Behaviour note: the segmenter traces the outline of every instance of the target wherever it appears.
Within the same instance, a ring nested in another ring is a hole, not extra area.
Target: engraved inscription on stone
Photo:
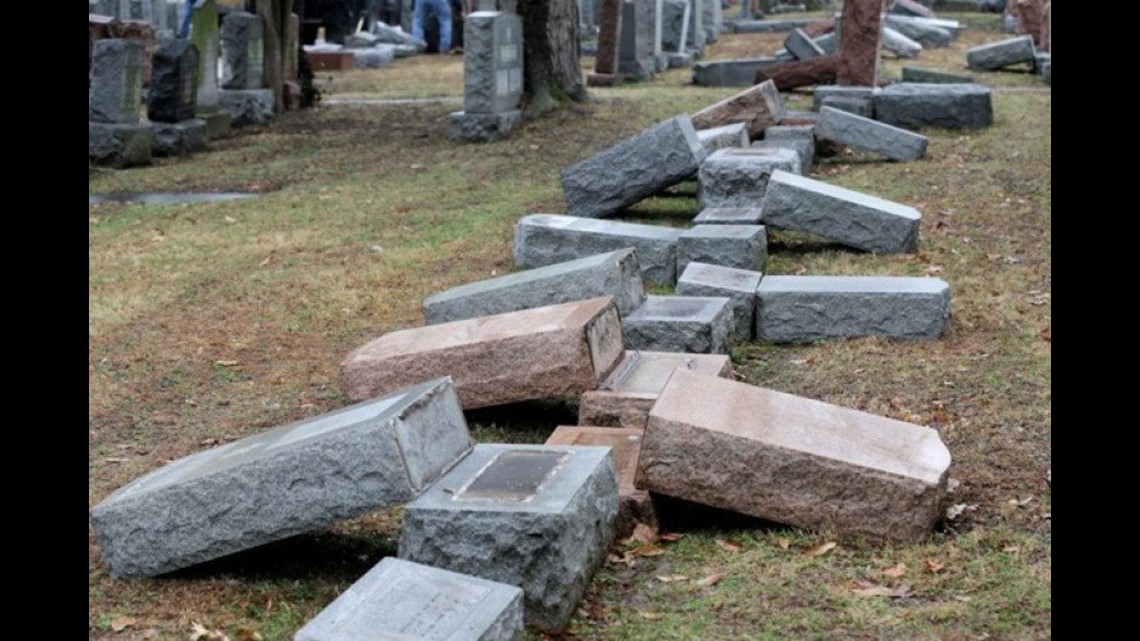
[[[496,71],[496,96],[508,96],[510,89],[510,78],[508,70],[504,69]]]
[[[185,105],[191,104],[194,98],[194,92],[196,80],[195,74],[197,67],[191,64],[191,56],[187,56],[182,63],[179,76],[180,88],[180,104]]]
[[[360,605],[347,614],[337,629],[338,636],[347,639],[383,638],[404,641],[448,638],[472,613],[474,609],[489,593],[488,588],[440,578],[421,575],[414,580],[408,577],[398,577],[359,601]],[[376,603],[383,603],[385,607],[376,607]]]
[[[534,497],[544,482],[554,475],[560,465],[571,453],[555,451],[508,450],[499,454],[464,488],[456,495],[455,499],[487,499],[517,501],[525,501]]]
[[[515,62],[518,58],[518,45],[514,44],[504,44],[499,46],[499,63],[503,64]]]
[[[264,47],[262,39],[257,37],[250,37],[248,41],[247,52],[247,67],[248,79],[250,88],[260,88],[263,83]]]
[[[140,83],[142,68],[128,62],[124,69],[123,77],[122,98],[121,108],[124,114],[138,113],[140,109]]]

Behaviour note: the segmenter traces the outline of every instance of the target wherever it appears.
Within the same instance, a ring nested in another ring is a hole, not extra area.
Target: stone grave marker
[[[89,77],[89,159],[92,163],[120,168],[148,164],[151,160],[152,135],[149,127],[140,122],[142,71],[145,48],[142,43],[132,40],[116,38],[106,38],[93,42],[91,71]]]
[[[524,622],[546,632],[565,629],[596,570],[600,567],[613,540],[619,489],[610,447],[477,444],[471,454],[405,509],[398,547],[402,559],[521,587],[524,593]]]
[[[415,498],[472,449],[472,443],[459,402],[449,379],[433,380],[324,415],[286,425],[173,461],[120,488],[91,509],[90,517],[108,570],[115,578],[155,576],[265,544]]]
[[[837,84],[873,87],[877,86],[877,78],[881,30],[882,0],[849,0],[843,3],[841,19],[837,20],[837,28],[839,32],[839,66],[837,72]]]
[[[899,58],[904,58],[908,59],[917,57],[923,49],[923,45],[912,39],[901,32],[889,26],[881,26],[880,41],[882,49],[892,53]]]
[[[758,207],[717,207],[703,208],[697,216],[692,221],[694,225],[723,224],[748,225],[760,225],[761,211]]]
[[[656,64],[652,54],[652,41],[647,35],[646,25],[650,26],[646,0],[625,0],[622,5],[622,16],[618,58],[619,62],[618,70],[622,77],[637,81],[652,79],[656,69]]]
[[[1033,65],[1035,61],[1035,49],[1032,36],[1025,35],[977,46],[967,49],[966,54],[968,68],[975,70],[995,70],[1023,63]]]
[[[709,354],[727,354],[735,323],[732,313],[732,301],[725,297],[661,296],[650,295],[642,306],[622,321],[626,349]]]
[[[698,176],[698,202],[702,208],[729,207],[760,207],[763,200],[770,177],[774,171],[781,170],[798,174],[802,171],[799,153],[789,148],[749,148],[745,149],[731,148],[719,150],[711,154],[701,165]]]
[[[814,531],[911,543],[925,540],[942,514],[951,455],[934,429],[717,377],[703,376],[679,369],[674,372],[650,412],[639,458],[637,488]]]
[[[913,161],[924,157],[928,142],[927,137],[899,127],[823,105],[820,111],[821,117],[816,129],[819,137],[841,143],[856,149],[882,155],[892,160],[901,161]]]
[[[677,259],[677,271],[682,274],[689,263],[694,261],[760,272],[766,268],[767,258],[767,235],[764,225],[718,224],[714,225],[696,225],[684,231],[678,238]]]
[[[561,397],[596,388],[621,357],[623,340],[619,316],[612,298],[608,296],[390,332],[353,350],[340,364],[341,386],[350,400],[361,400],[431,377],[451,376],[464,410],[527,400]]]
[[[739,122],[747,123],[750,139],[759,138],[767,127],[777,123],[786,115],[786,109],[774,82],[768,80],[749,88],[697,112],[691,118],[692,126],[697,129],[707,129]]]
[[[229,12],[223,20],[221,31],[222,71],[221,88],[226,89],[260,89],[264,87],[264,24],[260,16],[243,11]]]
[[[952,84],[967,83],[973,83],[974,79],[970,76],[949,73],[942,71],[910,66],[903,66],[901,70],[901,81],[905,83],[948,83]]]
[[[876,120],[897,127],[916,129],[927,127],[954,129],[982,129],[993,124],[992,90],[987,86],[975,83],[922,83],[902,82],[890,86],[877,93],[874,99]]]
[[[675,293],[680,296],[709,297],[723,296],[731,300],[734,325],[732,340],[739,342],[749,341],[753,338],[755,321],[756,291],[764,275],[758,270],[741,269],[717,264],[695,261],[689,261],[679,277]]]
[[[332,603],[297,631],[293,641],[364,641],[374,639],[414,639],[418,641],[517,641],[523,634],[522,590],[518,587],[403,560],[396,557],[386,557],[335,599]]]
[[[466,16],[464,23],[464,110],[449,115],[449,138],[461,141],[488,141],[501,139],[509,134],[521,119],[519,104],[523,90],[523,50],[521,17],[513,13],[493,11],[477,11]]]
[[[152,66],[152,83],[147,95],[147,113],[152,133],[152,154],[158,156],[180,156],[204,149],[206,144],[206,121],[195,118],[197,86],[198,52],[190,41],[182,38],[167,38],[162,41],[156,50]]]
[[[587,76],[587,84],[591,86],[608,86],[620,83],[622,79],[619,72],[620,48],[621,41],[624,0],[600,0],[599,29],[597,51],[595,62],[594,71]]]
[[[207,139],[213,139],[222,137],[229,133],[231,125],[230,114],[220,108],[220,90],[218,72],[220,53],[220,38],[218,8],[215,0],[204,0],[193,7],[190,39],[197,49],[199,54],[197,105],[196,116],[207,122]]]
[[[750,146],[750,139],[746,124],[741,122],[708,129],[697,130],[697,136],[706,150],[710,154],[719,149],[730,148],[746,148]]]

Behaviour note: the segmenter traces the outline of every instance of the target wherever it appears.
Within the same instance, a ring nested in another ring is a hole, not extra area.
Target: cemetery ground
[[[268,126],[240,131],[195,155],[128,170],[91,170],[90,193],[241,191],[260,195],[239,201],[153,205],[113,203],[89,206],[89,504],[170,460],[349,404],[338,385],[338,365],[350,350],[388,331],[422,325],[421,300],[444,289],[510,272],[513,225],[527,213],[563,211],[560,170],[677,113],[692,113],[741,89],[693,87],[690,69],[672,69],[647,82],[590,90],[595,100],[523,122],[505,142],[459,145],[447,138],[447,116],[459,101],[332,105],[334,100],[461,96],[462,56],[418,56],[383,69],[317,74],[325,101],[314,110],[282,114]],[[660,529],[616,542],[565,636],[584,639],[1050,639],[1051,633],[1051,90],[1033,73],[967,71],[964,49],[1006,37],[995,14],[952,14],[970,27],[948,49],[924,49],[916,60],[885,60],[886,76],[907,64],[969,75],[993,88],[994,125],[979,131],[931,130],[925,159],[897,163],[845,150],[816,160],[815,178],[915,207],[923,213],[917,254],[877,255],[842,248],[804,234],[771,230],[767,274],[935,276],[951,284],[953,315],[948,333],[939,340],[912,342],[871,338],[802,345],[738,344],[731,353],[736,380],[936,428],[953,456],[947,512],[928,541],[914,545],[886,544],[808,532],[693,505],[662,504]],[[402,510],[398,507],[155,579],[112,580],[89,529],[89,639],[286,639],[383,558],[395,555]],[[573,398],[470,411],[467,419],[477,441],[543,443],[555,426],[578,422]],[[637,204],[622,220],[686,226],[698,211],[692,183]],[[704,59],[771,55],[786,34],[723,34]],[[782,94],[790,109],[810,110],[810,92]]]

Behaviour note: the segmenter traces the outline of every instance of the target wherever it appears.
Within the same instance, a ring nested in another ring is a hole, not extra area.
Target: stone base
[[[659,296],[649,296],[645,304],[622,321],[625,349],[674,352],[717,354],[727,354],[735,324],[731,300],[725,297]]]
[[[663,53],[661,54],[656,54],[654,57],[655,68],[656,72],[661,72],[667,70],[669,67],[669,56]]]
[[[448,126],[448,135],[451,140],[465,142],[486,142],[500,140],[508,136],[521,120],[521,110],[516,110],[507,112],[491,113],[469,113],[462,111],[449,113]]]
[[[94,164],[123,168],[150,164],[152,156],[152,132],[148,124],[121,124],[89,122],[89,160]]]
[[[623,75],[625,79],[635,81],[642,81],[651,79],[655,76],[656,62],[652,57],[628,61],[621,61],[619,68],[619,73]]]
[[[694,63],[692,54],[687,53],[666,53],[669,68],[690,68]]]
[[[263,125],[271,121],[274,115],[274,97],[272,89],[223,90],[219,92],[219,106],[231,116],[233,126],[238,127],[253,125]]]
[[[153,137],[152,142],[152,155],[157,156],[183,156],[206,148],[206,121],[199,119],[192,119],[176,123],[150,122]]]
[[[196,119],[203,119],[206,123],[206,137],[207,141],[223,138],[231,134],[232,130],[232,119],[229,113],[220,109],[215,111],[205,112],[199,110],[196,115]]]
[[[621,84],[624,80],[623,76],[620,74],[591,73],[587,75],[587,86],[604,87],[615,86]]]

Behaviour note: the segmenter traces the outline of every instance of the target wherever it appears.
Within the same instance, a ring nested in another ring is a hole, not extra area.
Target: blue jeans
[[[438,49],[440,53],[448,53],[451,48],[452,26],[452,17],[450,4],[448,0],[416,0],[415,2],[412,33],[413,37],[421,41],[426,41],[424,35],[424,26],[427,15],[433,13],[439,25],[439,38]]]
[[[189,38],[193,9],[196,0],[185,0],[183,17],[181,25],[179,30],[178,37],[183,38]]]

